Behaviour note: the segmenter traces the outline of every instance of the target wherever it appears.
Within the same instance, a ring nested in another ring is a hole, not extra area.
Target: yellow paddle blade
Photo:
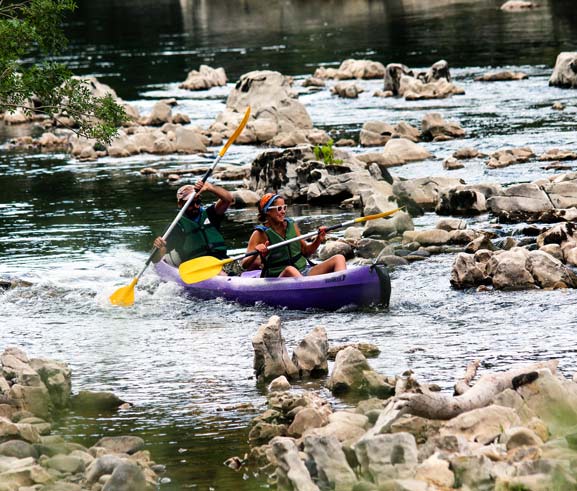
[[[404,207],[400,207],[400,208],[395,209],[384,212],[377,214],[361,217],[354,219],[355,223],[361,223],[367,221],[386,217],[391,215],[401,210]]]
[[[128,286],[122,287],[115,291],[109,298],[111,303],[114,305],[126,307],[134,305],[134,290],[137,282],[137,278],[134,278]]]
[[[179,273],[182,280],[187,284],[191,284],[203,281],[211,278],[219,274],[225,264],[231,263],[234,259],[228,258],[229,259],[220,260],[211,256],[202,256],[182,263],[179,267]]]
[[[241,122],[238,127],[228,140],[227,142],[219,152],[219,156],[222,157],[224,156],[228,149],[240,134],[243,130],[247,123],[250,116],[251,110],[250,106],[248,106],[244,116]]]

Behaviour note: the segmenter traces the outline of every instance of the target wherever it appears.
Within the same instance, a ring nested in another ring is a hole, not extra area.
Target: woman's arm
[[[262,258],[268,254],[268,238],[264,232],[256,229],[251,236],[247,248],[247,252],[251,252],[255,250],[259,250],[260,254],[250,256],[242,260],[241,263],[244,270],[254,270],[262,268]]]
[[[319,232],[315,238],[312,242],[306,242],[305,240],[301,240],[301,252],[304,256],[308,257],[315,253],[318,248],[324,240],[326,236],[326,227],[323,226],[318,229]],[[295,231],[297,235],[302,235],[298,227],[295,222]]]

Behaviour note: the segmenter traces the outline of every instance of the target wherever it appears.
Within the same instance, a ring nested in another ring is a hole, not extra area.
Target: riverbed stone
[[[23,459],[31,456],[34,460],[38,458],[38,453],[34,446],[27,442],[20,440],[9,440],[0,444],[0,455],[11,457],[15,457],[19,459]]]
[[[102,489],[102,491],[147,491],[149,488],[146,481],[145,476],[141,468],[136,463],[125,461],[116,466],[112,474]]]
[[[79,458],[68,455],[57,455],[43,461],[42,465],[48,469],[53,469],[59,472],[66,474],[74,474],[84,472],[85,468],[85,464],[83,460]]]
[[[135,436],[117,436],[115,437],[103,437],[93,446],[105,448],[114,453],[119,453],[132,454],[144,449],[144,441],[142,438]]]

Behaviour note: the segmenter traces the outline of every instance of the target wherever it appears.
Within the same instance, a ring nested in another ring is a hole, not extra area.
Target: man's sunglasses
[[[275,210],[279,212],[288,210],[287,209],[287,205],[285,203],[284,205],[272,206],[267,209],[270,211]]]

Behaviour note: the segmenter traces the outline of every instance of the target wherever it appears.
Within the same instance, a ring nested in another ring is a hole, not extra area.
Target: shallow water
[[[251,336],[273,314],[280,315],[289,350],[318,323],[326,326],[331,343],[368,341],[379,346],[383,353],[370,364],[388,376],[410,368],[421,378],[448,387],[471,359],[480,358],[484,368],[500,368],[537,359],[562,358],[561,368],[568,376],[577,370],[574,342],[574,291],[495,292],[481,293],[454,291],[448,285],[453,255],[441,255],[392,272],[393,290],[390,309],[332,313],[283,311],[260,306],[244,307],[221,301],[189,301],[172,285],[161,283],[151,267],[140,281],[133,309],[111,307],[107,298],[118,286],[127,285],[142,267],[154,236],[161,234],[175,213],[174,185],[138,174],[142,167],[152,165],[163,168],[206,165],[209,156],[139,156],[121,160],[104,159],[96,163],[78,162],[63,154],[10,154],[0,153],[0,277],[26,278],[35,285],[0,294],[1,346],[19,345],[31,355],[63,359],[72,365],[74,389],[111,390],[134,405],[133,409],[92,419],[70,415],[59,422],[59,431],[91,446],[102,435],[133,433],[144,437],[154,460],[169,466],[161,489],[256,489],[265,483],[224,467],[224,459],[246,452],[247,423],[266,400],[253,380]],[[292,75],[315,125],[340,136],[357,136],[364,121],[377,119],[393,123],[403,120],[417,126],[426,112],[437,111],[467,129],[465,140],[425,144],[435,158],[390,170],[395,175],[410,178],[444,174],[469,182],[525,182],[556,173],[536,162],[489,170],[482,159],[467,162],[464,169],[447,173],[441,161],[461,146],[473,146],[484,152],[527,144],[538,154],[551,147],[576,148],[574,92],[546,86],[557,52],[571,49],[577,28],[571,2],[541,2],[544,8],[525,14],[503,14],[494,1],[380,2],[373,1],[285,2],[242,1],[235,10],[222,1],[181,2],[79,2],[80,10],[70,24],[71,44],[62,59],[71,63],[79,73],[96,75],[145,112],[160,98],[177,97],[180,107],[197,124],[206,127],[223,107],[228,92],[240,74],[256,68],[273,68]],[[448,59],[454,79],[467,94],[439,101],[416,101],[372,98],[372,92],[382,86],[382,81],[359,81],[366,90],[357,100],[335,99],[326,91],[308,93],[299,84],[320,65],[335,66],[347,57],[363,57],[424,68],[441,58]],[[177,83],[201,63],[226,67],[229,86],[197,94],[180,90]],[[353,212],[304,205],[290,208],[304,231],[352,217]],[[224,233],[234,249],[244,248],[255,219],[253,210],[230,210]],[[528,72],[526,81],[483,84],[472,79],[496,66]],[[262,148],[234,145],[224,160],[238,164],[251,162]],[[417,226],[434,226],[437,216],[430,214],[414,219]],[[2,138],[25,131],[20,127],[0,128]],[[492,217],[482,216],[470,221],[476,226],[487,226]],[[566,111],[551,110],[554,101],[565,102]],[[508,225],[502,233],[512,233],[517,227]]]

